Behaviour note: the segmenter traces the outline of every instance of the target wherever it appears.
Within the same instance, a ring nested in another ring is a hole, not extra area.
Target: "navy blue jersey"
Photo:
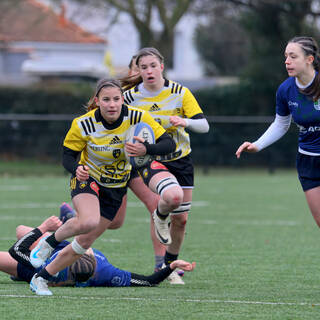
[[[94,254],[96,261],[96,269],[94,275],[86,282],[77,282],[75,286],[84,287],[121,287],[130,286],[131,274],[129,271],[121,270],[113,266],[104,255],[99,250],[93,249]]]
[[[104,254],[94,248],[93,250],[96,261],[96,269],[94,275],[86,282],[76,282],[76,287],[119,287],[130,286],[131,277],[131,273],[127,271],[118,269],[112,265],[104,255]],[[21,263],[18,263],[18,276],[26,281],[30,282],[33,275],[47,265],[56,258],[58,254],[63,248],[70,243],[67,241],[63,241],[55,248],[51,256],[46,260],[45,265],[41,267],[36,269],[22,265]],[[60,271],[56,277],[55,275],[50,282],[58,283],[67,281],[68,277],[68,267]]]
[[[276,96],[276,113],[281,116],[286,116],[292,114],[292,118],[299,128],[299,148],[307,152],[320,154],[320,101],[313,102],[312,98],[300,93],[295,81],[295,77],[289,77],[278,88]]]

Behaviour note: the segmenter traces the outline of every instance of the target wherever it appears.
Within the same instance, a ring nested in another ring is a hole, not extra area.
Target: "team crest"
[[[113,156],[115,159],[119,158],[120,154],[121,154],[121,150],[120,149],[116,149],[114,150],[113,151]]]
[[[148,176],[148,169],[145,168],[142,173],[144,179],[145,177],[145,180]]]
[[[319,111],[320,111],[320,99],[318,99],[318,100],[314,102],[314,108]]]
[[[79,183],[79,187],[80,189],[84,189],[86,187],[87,183],[87,181],[84,181]]]

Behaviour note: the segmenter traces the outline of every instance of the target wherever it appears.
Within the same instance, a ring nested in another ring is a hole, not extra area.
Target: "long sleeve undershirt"
[[[277,114],[276,115],[275,119],[273,122],[261,137],[253,143],[253,144],[257,146],[258,150],[259,151],[267,147],[275,142],[281,138],[288,130],[290,126],[292,116],[291,115],[285,116],[281,116]]]

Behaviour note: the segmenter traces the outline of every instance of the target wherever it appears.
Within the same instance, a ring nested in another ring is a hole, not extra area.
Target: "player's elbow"
[[[209,124],[207,121],[206,123],[203,127],[200,133],[208,133],[210,128]]]

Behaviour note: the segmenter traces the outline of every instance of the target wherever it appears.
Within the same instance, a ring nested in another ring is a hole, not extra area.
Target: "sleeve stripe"
[[[82,127],[85,132],[86,136],[87,135],[89,134],[85,126],[85,125],[84,121],[79,122],[81,123]]]
[[[175,94],[178,93],[180,94],[182,90],[183,87],[179,84],[177,83],[172,83],[171,93],[173,94],[174,92]]]
[[[130,113],[130,123],[131,125],[135,125],[137,123],[141,121],[142,116],[142,112],[134,110],[131,110]]]
[[[175,88],[175,83],[172,84],[171,93],[173,93]]]
[[[127,91],[125,94],[125,101],[128,105],[129,104],[134,100],[132,95],[131,92],[132,91]]]
[[[96,131],[92,118],[88,118],[82,121],[80,121],[82,127],[86,135],[90,135],[88,134]]]
[[[89,119],[93,132],[95,132],[96,131],[92,118],[90,117]]]

